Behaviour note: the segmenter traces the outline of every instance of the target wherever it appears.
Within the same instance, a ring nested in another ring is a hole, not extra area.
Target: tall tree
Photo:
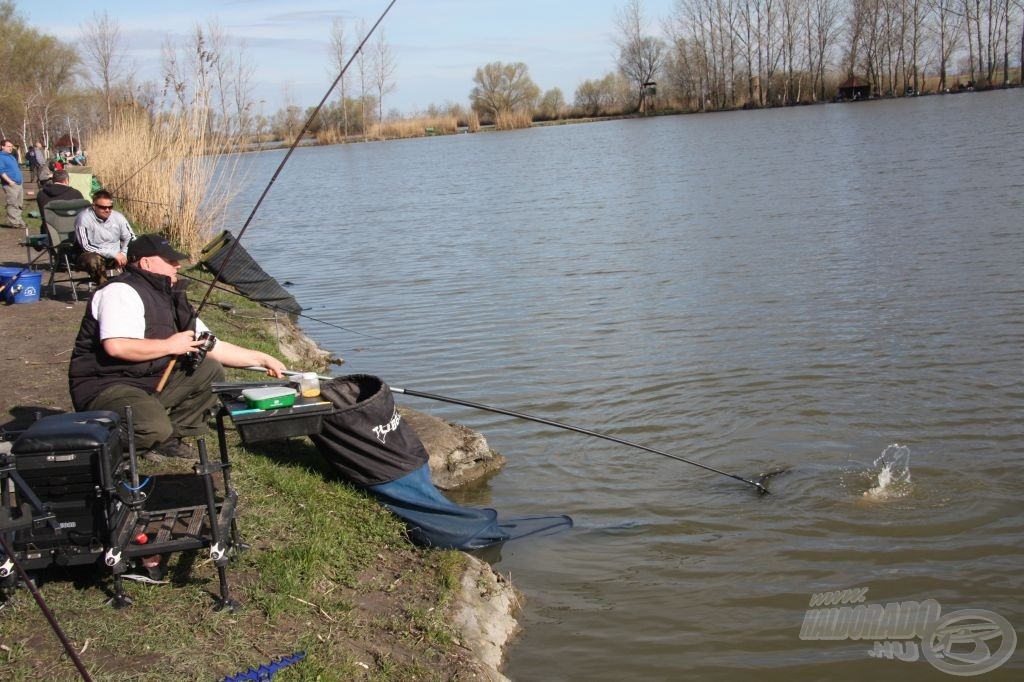
[[[94,14],[92,21],[84,25],[80,44],[83,53],[86,78],[102,95],[107,126],[111,126],[116,88],[132,79],[133,69],[125,53],[119,24],[105,11],[101,14]]]
[[[958,0],[931,0],[930,11],[930,30],[937,42],[936,47],[936,56],[939,66],[939,90],[944,91],[948,89],[947,74],[949,63],[962,38],[964,18],[962,13],[957,10]]]
[[[178,47],[166,38],[162,50],[162,63],[165,97],[170,97],[169,107],[179,113],[187,111],[195,124],[203,128],[203,132],[215,133],[230,139],[243,133],[254,105],[252,101],[252,70],[244,52],[245,44],[240,44],[235,55],[231,51],[231,39],[214,19],[205,26],[196,23],[187,43]]]
[[[359,85],[360,131],[365,136],[369,128],[369,119],[367,112],[369,101],[369,83],[371,79],[371,66],[366,50],[362,49],[356,54],[355,61],[357,68],[357,76]],[[357,44],[362,44],[367,35],[368,31],[365,20],[360,19],[357,36]]]
[[[538,104],[539,113],[541,117],[548,120],[559,119],[563,116],[566,105],[565,99],[561,89],[556,87],[544,92]]]
[[[340,18],[335,18],[332,23],[330,37],[330,59],[334,70],[332,76],[336,77],[343,70],[350,58],[345,22]],[[348,85],[351,76],[347,71],[342,76],[338,84],[341,115],[344,139],[348,137],[349,131],[349,123],[347,99]]]
[[[229,82],[234,109],[237,131],[240,136],[247,136],[254,133],[255,111],[256,104],[253,93],[253,79],[255,71],[254,64],[245,57],[246,47],[245,41],[240,41],[237,58],[233,75]]]
[[[373,81],[377,94],[378,120],[383,122],[383,106],[384,96],[395,90],[394,76],[396,65],[394,54],[386,41],[384,29],[380,28],[373,46]]]
[[[540,93],[539,87],[530,78],[527,65],[522,62],[511,63],[493,62],[477,69],[473,79],[476,84],[470,93],[471,106],[478,115],[495,120],[500,113],[532,112]]]
[[[637,110],[644,111],[649,94],[665,61],[666,51],[665,43],[660,39],[646,34],[645,20],[640,0],[630,0],[619,11],[614,19],[618,32],[615,42],[619,52],[617,62],[618,69],[630,82],[634,90]]]
[[[4,76],[0,81],[0,136],[20,139],[22,151],[33,138],[47,139],[50,133],[62,128],[56,121],[63,121],[67,108],[68,92],[74,81],[74,71],[79,59],[74,49],[54,37],[42,34],[25,23],[10,0],[0,0],[0,61],[4,66]]]
[[[1020,47],[1019,58],[1018,62],[1020,66],[1018,77],[1018,84],[1024,85],[1024,1],[1020,0],[1013,0],[1018,10],[1021,10],[1021,15],[1020,20],[1021,24]]]
[[[818,90],[818,96],[823,102],[826,98],[826,71],[829,65],[830,56],[835,42],[839,34],[839,24],[840,14],[838,0],[810,0],[807,6],[806,22],[808,39],[809,65],[814,74],[812,88],[816,86]]]

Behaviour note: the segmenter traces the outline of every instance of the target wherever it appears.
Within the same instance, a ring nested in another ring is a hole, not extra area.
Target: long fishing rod
[[[473,408],[494,413],[501,414],[595,437],[655,454],[688,464],[740,481],[757,489],[760,494],[769,496],[770,492],[761,481],[780,472],[764,473],[756,482],[687,458],[606,434],[532,415],[465,400],[429,393],[390,386],[390,390],[395,393],[434,400]],[[300,372],[286,370],[282,372],[287,376],[300,375]],[[264,372],[262,367],[247,367],[248,370]],[[335,377],[319,375],[320,380],[331,380]]]
[[[32,265],[49,251],[45,250],[41,252],[26,265],[19,270],[14,276],[4,282],[0,287],[0,294],[8,287],[12,287],[23,275],[26,271],[30,271]]]
[[[337,329],[343,331],[386,343],[391,343],[389,340],[344,327],[310,315],[303,313],[297,313],[272,304],[256,300],[243,294],[237,290],[216,284],[215,289],[221,291],[239,296],[248,300],[256,302],[277,312],[291,314],[323,324]],[[179,270],[178,277],[182,277],[193,281],[205,283],[206,280],[188,275]]]
[[[390,386],[391,392],[464,406],[535,422],[599,438],[659,455],[688,464],[740,481],[757,489],[760,494],[765,495],[770,494],[769,490],[762,484],[684,457],[659,450],[610,435],[528,414],[445,396]]]
[[[0,533],[0,548],[6,556],[13,564],[18,575],[29,591],[68,655],[82,678],[86,682],[92,682],[92,678],[79,655],[49,608],[35,584],[22,565],[11,547],[2,533]]]
[[[259,197],[239,233],[226,252],[219,271],[215,273],[196,311],[196,315],[200,314],[208,301],[215,284],[219,281],[221,276],[267,195],[303,137],[309,129],[326,102],[353,62],[397,0],[391,0],[380,16],[355,49],[350,57],[319,103],[314,109],[295,138]],[[176,356],[168,364],[155,390],[157,394],[161,392],[177,362]]]
[[[202,310],[213,290],[213,285],[219,281],[220,275],[229,260],[252,222],[258,210],[304,135],[310,128],[331,94],[343,77],[355,59],[391,9],[397,0],[391,0],[380,16],[367,33],[352,54],[317,106],[313,110],[302,128],[298,133],[266,186],[259,197],[235,240],[230,246],[226,253],[219,272],[215,274],[206,293],[197,309],[197,314]]]

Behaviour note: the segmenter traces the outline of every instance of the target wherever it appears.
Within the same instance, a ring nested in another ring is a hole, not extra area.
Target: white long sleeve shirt
[[[126,253],[129,244],[135,236],[126,218],[116,210],[112,210],[106,220],[101,220],[90,206],[89,208],[78,215],[75,222],[75,232],[78,243],[83,250],[98,253],[108,258],[114,258],[117,253]]]

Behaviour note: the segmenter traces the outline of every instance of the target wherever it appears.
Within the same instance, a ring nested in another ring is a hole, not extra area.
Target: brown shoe
[[[165,457],[188,459],[198,459],[198,455],[195,449],[183,442],[181,438],[171,438],[152,447],[147,454],[152,453]]]

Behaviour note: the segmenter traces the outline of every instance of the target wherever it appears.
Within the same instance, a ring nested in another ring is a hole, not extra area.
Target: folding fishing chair
[[[70,285],[74,301],[78,302],[77,286],[85,282],[91,289],[92,283],[90,276],[76,276],[72,270],[78,271],[76,264],[78,248],[75,238],[75,221],[78,215],[92,203],[86,199],[75,199],[73,200],[52,200],[44,206],[44,216],[48,238],[47,249],[50,261],[50,276],[48,284],[51,290],[51,296],[56,298],[56,279],[58,275],[65,276]]]

